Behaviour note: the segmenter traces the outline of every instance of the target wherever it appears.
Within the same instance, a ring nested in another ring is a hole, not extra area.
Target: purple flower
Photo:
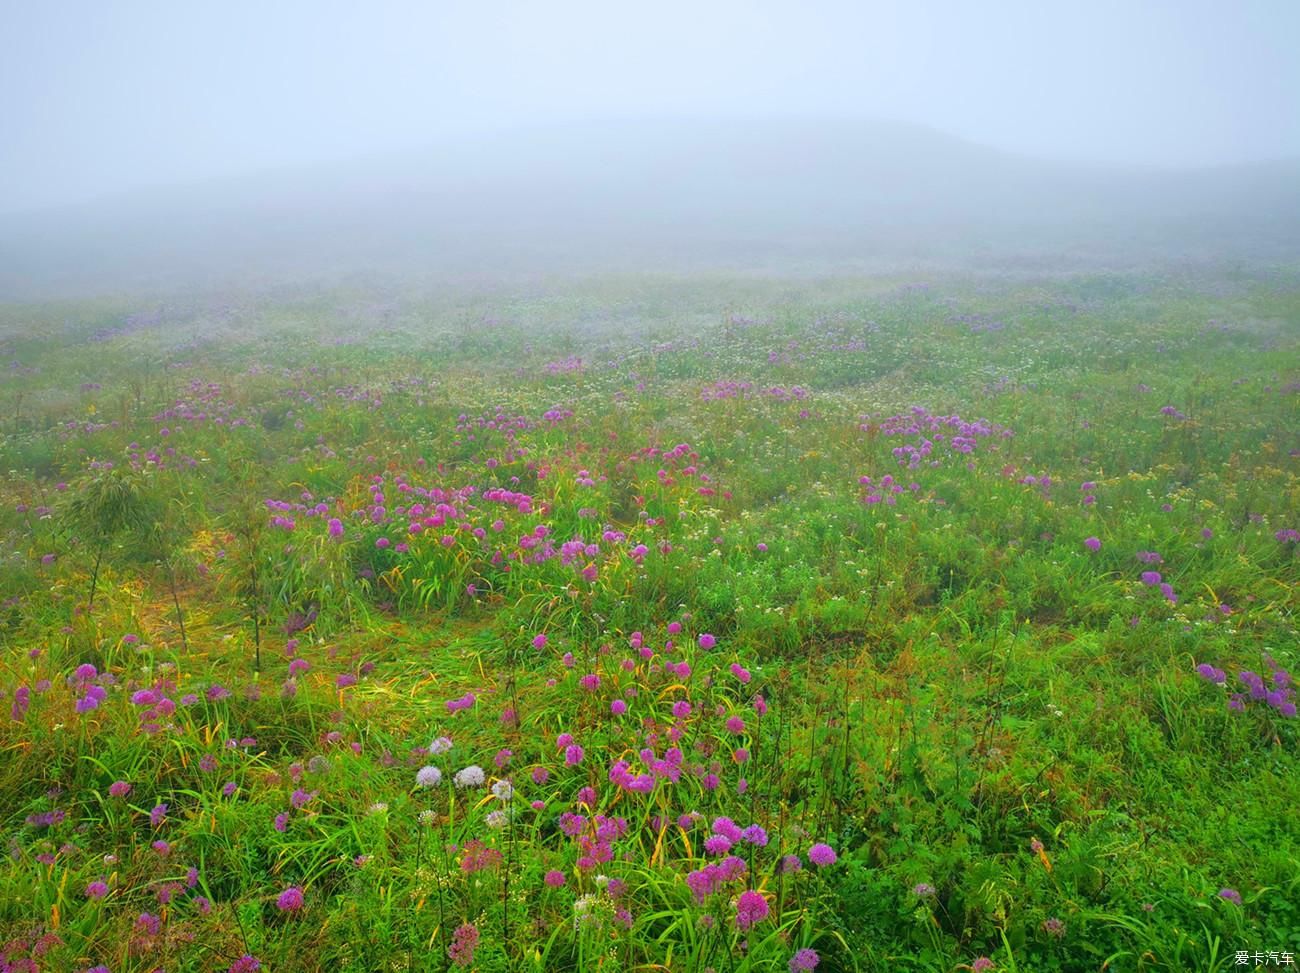
[[[701,649],[708,650],[714,648],[716,644],[716,639],[712,634],[704,633],[698,637],[698,644]]]
[[[1085,539],[1083,543],[1090,551],[1099,551],[1102,545],[1100,539],[1094,536],[1092,536]]]
[[[94,881],[88,884],[85,893],[87,898],[96,900],[104,898],[108,894],[109,890],[107,884],[102,881]]]
[[[328,522],[328,532],[330,537],[336,539],[342,538],[344,531],[344,527],[341,521],[337,518],[331,518]]]
[[[317,791],[308,792],[298,787],[291,796],[291,804],[293,808],[300,809],[312,800],[316,795]]]
[[[818,843],[811,846],[808,853],[809,860],[814,864],[820,867],[825,867],[834,864],[837,860],[836,852],[828,845],[823,843]]]
[[[448,954],[454,965],[462,967],[467,966],[473,962],[473,955],[479,941],[479,932],[473,924],[465,923],[458,927],[453,934],[452,943],[448,949]]]
[[[165,821],[169,807],[167,803],[161,803],[154,807],[150,812],[150,822],[153,827],[158,827]]]
[[[467,692],[464,696],[446,702],[446,707],[448,712],[453,713],[462,710],[468,709],[473,707],[476,701],[475,693]]]
[[[24,685],[19,687],[15,690],[11,708],[11,720],[20,721],[24,719],[30,704],[30,689]],[[77,706],[79,713],[81,710],[81,700],[79,700]]]
[[[262,967],[259,960],[250,954],[244,954],[235,961],[228,969],[227,973],[258,973]]]
[[[1239,892],[1233,888],[1223,887],[1217,893],[1220,898],[1240,906],[1242,905],[1242,898]]]
[[[805,973],[815,968],[818,964],[820,959],[816,951],[810,948],[804,948],[797,951],[789,960],[788,967],[790,973]]]
[[[136,929],[146,936],[155,937],[159,934],[161,926],[160,918],[144,911],[137,918],[135,925]]]
[[[1161,573],[1154,571],[1146,571],[1141,574],[1140,579],[1143,584],[1149,587],[1153,587],[1161,584],[1162,580]]]
[[[761,893],[753,890],[746,890],[740,894],[736,902],[736,925],[738,929],[745,930],[766,918],[769,913],[768,903]]]
[[[129,794],[132,788],[128,782],[121,780],[113,782],[108,789],[109,795],[116,798],[125,797]]]
[[[731,839],[723,835],[712,835],[704,841],[704,849],[709,855],[719,856],[725,854],[731,850],[733,843]]]
[[[559,888],[565,884],[565,876],[561,871],[553,869],[546,872],[544,878],[545,883],[548,887],[555,888]]]
[[[304,898],[302,889],[296,886],[291,886],[280,893],[276,902],[277,907],[284,912],[294,912],[299,910],[303,907]]]
[[[1215,667],[1207,663],[1202,663],[1196,667],[1196,672],[1204,679],[1215,684],[1222,685],[1226,682],[1226,673],[1222,670]]]

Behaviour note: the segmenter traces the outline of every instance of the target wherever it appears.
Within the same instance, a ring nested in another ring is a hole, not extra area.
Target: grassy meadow
[[[1300,778],[1294,677],[1300,660],[1300,268],[1059,276],[611,277],[415,293],[359,285],[158,301],[120,299],[0,306],[0,972],[231,971],[774,971],[1222,971],[1300,954]]]

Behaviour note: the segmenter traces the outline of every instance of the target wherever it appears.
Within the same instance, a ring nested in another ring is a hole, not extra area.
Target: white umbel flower
[[[478,787],[485,783],[486,777],[482,768],[477,765],[470,765],[457,772],[454,776],[455,785],[459,788]]]

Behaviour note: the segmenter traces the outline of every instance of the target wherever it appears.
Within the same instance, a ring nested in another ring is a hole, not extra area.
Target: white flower
[[[503,827],[508,822],[508,816],[505,811],[498,809],[488,813],[485,818],[486,824],[490,827],[496,829]]]
[[[431,755],[439,755],[448,751],[452,748],[453,744],[449,737],[441,736],[434,739],[429,746],[428,751]]]
[[[385,813],[388,809],[388,805],[384,802],[374,802],[369,809],[369,813],[374,814],[380,814]]]
[[[416,780],[417,785],[424,788],[432,788],[437,786],[442,780],[442,772],[436,766],[430,765],[426,765],[417,772]]]
[[[481,786],[485,783],[486,777],[482,768],[477,765],[471,765],[462,769],[455,774],[454,781],[458,788],[474,787]]]
[[[503,801],[508,801],[512,799],[514,793],[514,789],[510,781],[506,780],[498,780],[491,788],[493,795]]]

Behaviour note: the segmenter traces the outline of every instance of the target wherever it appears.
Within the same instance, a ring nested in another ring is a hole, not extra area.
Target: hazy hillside
[[[1116,266],[1167,259],[1290,259],[1300,252],[1300,162],[1188,171],[1087,167],[1019,158],[906,124],[722,120],[595,123],[522,131],[431,147],[422,153],[124,195],[84,205],[0,216],[0,295],[18,298],[45,294],[282,280],[350,272],[489,275],[562,270],[857,266],[894,262],[1082,264]]]

